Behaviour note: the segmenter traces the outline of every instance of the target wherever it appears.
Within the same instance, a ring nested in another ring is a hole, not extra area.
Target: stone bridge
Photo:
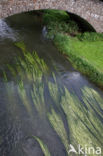
[[[99,0],[0,0],[0,18],[5,18],[11,15],[27,11],[43,9],[56,9],[65,10],[69,12],[77,15],[81,17],[90,23],[94,28],[97,32],[103,32],[103,2]]]

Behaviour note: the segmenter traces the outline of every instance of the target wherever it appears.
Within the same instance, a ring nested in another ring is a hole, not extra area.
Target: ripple
[[[79,72],[73,72],[69,73],[69,74],[67,78],[69,80],[77,80],[77,81],[81,79],[81,76]]]
[[[15,41],[16,41],[17,36],[15,31],[8,25],[4,19],[0,19],[0,38],[1,40],[6,39],[7,39],[7,38],[12,40]]]

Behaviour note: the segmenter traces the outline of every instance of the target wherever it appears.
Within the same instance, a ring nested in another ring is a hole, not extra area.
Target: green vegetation
[[[96,41],[92,42],[88,41],[79,41],[77,37],[73,38],[62,34],[57,34],[54,40],[55,44],[62,53],[65,54],[70,57],[67,57],[72,63],[75,68],[79,70],[90,78],[90,80],[91,80],[100,86],[103,86],[103,41]]]
[[[48,113],[48,117],[51,124],[54,129],[60,138],[62,142],[63,143],[65,148],[68,154],[69,148],[68,135],[67,135],[65,127],[64,129],[64,124],[62,119],[60,115],[55,112],[54,109],[51,109],[51,113]]]
[[[59,96],[60,98],[60,93],[56,79],[55,75],[53,73],[53,76],[55,83],[48,82],[48,86],[50,94],[50,95],[57,106],[59,103],[58,102]]]
[[[79,143],[84,149],[85,144],[89,147],[102,147],[103,143],[103,123],[102,125],[103,117],[103,112],[102,114],[103,106],[103,99],[96,91],[91,88],[85,87],[81,89],[81,99],[78,98],[74,93],[70,93],[68,89],[65,86],[61,88],[57,82],[56,77],[53,72],[52,75],[54,81],[52,82],[46,78],[46,86],[50,95],[47,95],[52,99],[48,111],[45,101],[46,95],[44,95],[45,85],[43,79],[49,71],[47,66],[43,59],[40,58],[35,51],[31,52],[27,51],[26,47],[23,42],[15,43],[16,47],[20,48],[22,54],[15,59],[15,65],[7,65],[7,69],[10,71],[8,75],[5,70],[3,71],[4,77],[4,81],[8,103],[8,108],[12,113],[14,118],[16,110],[19,109],[20,102],[26,111],[29,117],[32,117],[34,123],[35,119],[35,113],[36,111],[42,123],[43,115],[45,116],[45,120],[49,123],[50,127],[57,135],[62,144],[65,149],[67,156],[70,156],[69,152],[69,145],[72,144],[76,150]],[[79,29],[77,25],[68,17],[67,13],[60,11],[52,11],[46,10],[44,16],[44,21],[48,26],[49,33],[49,37],[54,36],[54,43],[62,53],[67,55],[69,59],[75,67],[91,78],[91,80],[99,84],[99,85],[103,85],[103,68],[102,70],[103,62],[103,35],[96,33],[79,33]],[[39,137],[35,136],[31,135],[39,144],[42,151],[45,156],[50,156],[51,154],[48,147],[49,147],[45,138],[44,140]],[[9,81],[9,75],[10,74],[14,81]],[[14,97],[16,91],[17,93],[17,98]],[[71,35],[76,35],[76,37],[71,37]],[[17,99],[19,99],[19,103]],[[66,121],[64,124],[64,120]],[[92,156],[92,154],[89,155]]]
[[[68,156],[71,155],[68,153],[69,149],[69,145],[72,144],[77,150],[77,145],[80,144],[84,149],[86,143],[87,147],[102,147],[103,141],[103,135],[102,131],[103,129],[103,125],[101,119],[103,119],[103,115],[101,110],[103,110],[103,100],[99,94],[94,90],[90,88],[85,87],[81,89],[82,94],[81,95],[81,101],[74,93],[70,93],[68,89],[64,86],[65,87],[60,87],[57,81],[55,74],[51,73],[54,80],[52,83],[50,80],[46,79],[46,84],[48,88],[50,95],[48,95],[52,98],[53,104],[51,101],[49,111],[47,108],[45,102],[44,90],[45,90],[43,78],[43,75],[48,73],[48,68],[44,61],[38,56],[36,52],[31,53],[27,51],[25,45],[22,43],[16,43],[15,45],[22,50],[22,56],[18,56],[16,59],[16,67],[11,65],[7,65],[10,72],[15,81],[10,83],[8,74],[4,72],[4,80],[8,103],[14,118],[15,114],[15,111],[19,110],[19,104],[21,103],[24,107],[27,113],[34,121],[35,117],[34,110],[36,110],[39,117],[42,123],[43,115],[45,115],[45,119],[49,122],[53,131],[55,131],[60,140],[63,145]],[[41,149],[45,156],[49,156],[51,155],[50,151],[48,147],[49,147],[45,140],[31,134],[31,135],[39,144]],[[18,99],[14,98],[15,91],[17,91]],[[64,119],[66,121],[67,127],[66,127],[64,123]],[[19,98],[21,102],[17,102]],[[69,130],[69,134],[67,128],[68,126]],[[29,90],[29,95],[27,94]],[[14,106],[16,102],[16,107]],[[59,105],[59,110],[58,107],[58,103]],[[61,112],[62,109],[62,114]]]
[[[95,148],[99,146],[100,148],[103,143],[103,141],[99,138],[103,138],[102,131],[103,127],[102,122],[99,118],[98,115],[102,118],[103,118],[102,112],[100,112],[98,105],[98,103],[101,109],[103,108],[103,100],[97,92],[91,88],[85,87],[81,89],[82,93],[82,100],[79,99],[75,94],[71,93],[64,87],[63,96],[62,94],[61,99],[57,98],[57,103],[60,103],[60,106],[64,112],[65,116],[66,114],[66,119],[68,124],[69,130],[69,140],[67,130],[64,125],[61,115],[56,111],[52,107],[50,113],[48,113],[48,118],[52,126],[60,138],[67,152],[67,156],[71,155],[68,152],[68,148],[70,144],[74,145],[75,149],[77,149],[77,145],[79,144],[82,146],[81,147],[85,148],[85,142],[88,148],[89,147],[93,147]],[[55,83],[51,83],[51,87],[49,88],[53,88],[55,95],[57,95],[59,90],[55,89],[57,85],[55,81]],[[92,156],[92,153],[89,155]]]
[[[70,19],[69,15],[64,11],[52,10],[46,10],[44,11],[43,20],[44,24],[47,25],[48,31],[48,36],[49,38],[53,38],[56,34],[56,33],[60,32],[60,33],[64,32],[62,33],[67,33],[72,35],[73,34],[77,34],[79,30],[78,26],[76,22]]]
[[[39,144],[44,154],[44,156],[51,156],[51,155],[47,147],[47,145],[45,145],[41,139],[35,136],[32,137],[39,143]]]
[[[10,77],[13,77],[17,84],[17,89],[19,97],[21,101],[24,106],[24,107],[30,116],[31,116],[33,112],[32,103],[33,103],[36,109],[39,114],[43,114],[45,111],[44,93],[44,84],[42,83],[42,79],[44,74],[48,73],[48,68],[44,61],[40,58],[39,57],[35,51],[31,53],[27,51],[25,46],[24,43],[20,42],[19,43],[15,43],[16,46],[21,49],[22,55],[23,56],[17,56],[19,57],[15,58],[16,62],[15,65],[7,65],[7,67],[10,72],[12,76]],[[5,73],[7,72],[3,71],[4,77],[4,82],[6,82],[5,86],[9,99],[13,99],[10,97],[12,96],[9,90],[11,86],[8,86],[9,76]],[[27,84],[31,86],[30,91],[30,95],[32,98],[32,100],[31,101],[29,97],[28,99],[28,91],[27,86],[25,83],[26,80]],[[15,88],[14,84],[13,86],[12,84],[13,89]],[[13,93],[12,93],[13,95],[15,94]],[[18,80],[17,78],[18,75]],[[14,100],[15,102],[15,99]]]
[[[81,33],[77,35],[77,38],[81,41],[95,42],[98,41],[103,41],[103,34],[94,32],[84,32],[86,33]]]
[[[74,95],[69,93],[67,89],[65,89],[65,96],[62,97],[61,104],[64,111],[67,117],[68,123],[70,129],[71,137],[70,135],[70,140],[72,144],[79,144],[85,147],[85,141],[88,147],[90,146],[90,142],[93,147],[95,147],[101,144],[100,138],[102,137],[103,137],[101,133],[100,134],[102,127],[100,126],[102,126],[100,121],[96,121],[99,119],[96,117],[95,110],[91,109],[90,108],[95,105],[97,105],[96,101],[94,100],[93,99],[99,95],[97,95],[94,92],[94,90],[85,87],[85,88],[82,89],[83,94],[82,98],[84,102],[84,106],[82,102]],[[100,99],[97,99],[101,101],[101,97],[98,98]],[[85,104],[86,106],[88,108],[85,108]],[[91,94],[93,94],[92,98],[91,95]],[[89,100],[91,101],[89,104]],[[91,107],[90,105],[91,103]],[[92,135],[93,133],[93,137]],[[103,101],[102,102],[103,104]],[[101,134],[101,137],[100,136]]]
[[[53,107],[51,108],[51,112],[47,114],[48,119],[51,124],[53,129],[54,129],[61,140],[66,150],[68,156],[71,155],[68,153],[69,149],[69,145],[72,144],[77,150],[77,146],[79,143],[84,150],[85,146],[85,143],[87,147],[94,147],[95,150],[97,146],[98,147],[102,147],[103,142],[101,138],[103,138],[102,130],[103,128],[102,122],[99,118],[98,115],[102,117],[100,118],[103,118],[103,116],[101,112],[99,110],[98,104],[101,104],[99,105],[102,110],[103,106],[103,100],[97,92],[90,88],[84,87],[82,90],[83,95],[82,98],[83,102],[84,100],[84,105],[78,98],[78,97],[73,94],[71,94],[65,87],[64,94],[61,99],[60,104],[60,108],[61,106],[66,116],[66,118],[70,132],[69,133],[69,138],[71,139],[68,139],[68,134],[63,122],[61,115],[55,111]],[[39,143],[43,152],[45,156],[49,156],[50,154],[46,144],[44,144],[43,141],[36,137],[34,137]],[[55,90],[55,94],[57,94],[57,90]],[[90,156],[92,156],[93,155],[91,152]],[[55,83],[54,83],[53,86],[57,84]],[[94,107],[95,105],[95,109],[93,109]],[[94,154],[94,156],[96,156],[96,154]],[[85,106],[86,104],[86,108]]]
[[[55,44],[59,50],[59,51],[68,56],[67,58],[72,62],[73,66],[84,74],[88,76],[90,79],[91,80],[101,87],[103,87],[103,34],[98,33],[94,32],[90,32],[80,33],[80,31],[76,22],[72,21],[71,20],[67,13],[63,11],[48,10],[47,12],[44,12],[44,23],[46,23],[48,30],[48,36],[53,38]]]

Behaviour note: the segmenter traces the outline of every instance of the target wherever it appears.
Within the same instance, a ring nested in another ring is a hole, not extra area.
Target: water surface
[[[67,61],[64,56],[61,55],[51,41],[47,40],[45,36],[46,28],[42,23],[42,18],[31,14],[27,13],[23,14],[12,16],[4,20],[0,20],[0,155],[5,156],[43,156],[43,150],[40,145],[40,141],[45,145],[52,156],[68,156],[69,146],[71,144],[77,149],[79,143],[82,147],[89,146],[93,146],[94,148],[103,146],[103,136],[102,132],[103,126],[103,92],[93,84],[84,76],[73,68],[70,62]],[[73,156],[76,154],[72,153],[70,154]]]

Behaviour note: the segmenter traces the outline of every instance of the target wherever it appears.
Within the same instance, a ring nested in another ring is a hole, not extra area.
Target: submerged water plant
[[[22,105],[23,103],[27,111],[31,116],[32,113],[32,107],[30,99],[28,98],[26,88],[25,89],[23,81],[19,81],[18,86],[18,90],[19,98],[21,99]]]
[[[76,146],[79,144],[83,147],[85,148],[85,144],[87,147],[91,147],[91,146],[95,148],[99,146],[100,147],[102,148],[102,140],[99,139],[102,138],[103,138],[102,133],[102,131],[103,127],[99,117],[98,117],[96,112],[94,111],[93,107],[89,108],[91,104],[92,105],[93,104],[95,108],[95,103],[93,103],[93,100],[91,96],[87,97],[85,91],[86,93],[85,87],[83,90],[83,94],[82,98],[84,102],[84,103],[79,100],[75,95],[69,93],[67,89],[65,89],[65,95],[63,98],[62,96],[61,105],[65,113],[67,118],[68,124],[70,131],[70,136],[71,144],[75,146]],[[89,92],[90,90],[92,95],[93,94],[94,90],[91,91],[90,87],[89,89],[88,87]],[[102,100],[99,97],[98,102]]]
[[[8,74],[4,71],[4,80],[6,91],[7,96],[9,103],[17,103],[17,107],[19,105],[16,98],[12,99],[12,97],[15,92],[15,88],[16,88],[18,96],[22,105],[23,105],[26,111],[28,112],[29,116],[34,115],[34,107],[38,113],[39,117],[42,117],[44,114],[52,128],[57,134],[61,141],[64,146],[68,156],[69,156],[69,145],[72,144],[77,150],[77,145],[80,144],[84,149],[86,143],[88,147],[92,146],[95,148],[98,146],[102,148],[103,140],[103,136],[102,132],[103,126],[102,121],[103,123],[103,112],[102,114],[103,106],[103,100],[101,96],[97,92],[91,88],[85,87],[81,89],[82,94],[80,100],[74,93],[70,93],[68,89],[65,86],[61,88],[57,82],[56,74],[52,74],[53,78],[53,82],[47,79],[46,78],[47,87],[48,85],[49,94],[53,102],[51,104],[48,112],[45,102],[45,98],[44,93],[45,85],[43,81],[43,76],[48,72],[48,68],[45,62],[38,56],[36,52],[31,53],[26,50],[24,44],[19,43],[17,45],[19,49],[22,44],[22,56],[19,56],[16,60],[17,66],[6,65],[10,73],[14,79],[14,83],[9,83],[9,78]],[[34,136],[34,139],[39,143],[42,150],[45,156],[50,156],[50,153],[46,144],[38,137]],[[66,121],[67,125],[64,124],[64,120]],[[69,135],[68,133],[67,126],[69,130]]]
[[[58,113],[56,113],[54,109],[51,109],[51,113],[48,113],[48,118],[52,126],[60,138],[62,142],[63,143],[65,148],[68,154],[69,148],[68,136],[65,128],[64,125],[63,121],[61,117]]]
[[[33,90],[31,92],[32,99],[35,106],[39,114],[41,114],[45,113],[46,105],[45,107],[44,93],[44,85],[41,81],[38,85],[37,83],[33,85]]]
[[[54,81],[54,83],[49,81],[48,83],[48,87],[49,89],[50,95],[55,103],[56,104],[58,105],[59,97],[60,97],[59,88],[58,86],[56,77],[54,73],[52,73],[52,77]]]
[[[44,156],[51,156],[51,155],[46,144],[44,144],[44,143],[39,137],[33,136],[33,137],[39,144],[44,154]]]
[[[85,86],[82,90],[82,93],[81,100],[74,94],[69,92],[69,90],[65,88],[64,89],[64,94],[62,94],[61,99],[61,100],[56,97],[57,102],[58,104],[60,101],[60,106],[61,106],[65,114],[69,129],[69,137],[70,139],[68,144],[68,135],[67,131],[64,126],[64,124],[62,118],[52,107],[51,111],[52,112],[48,114],[48,118],[53,128],[54,129],[64,145],[67,152],[68,154],[69,148],[69,144],[72,144],[76,150],[78,145],[85,149],[85,146],[88,147],[86,148],[93,147],[95,150],[97,146],[102,148],[103,141],[99,138],[103,138],[102,131],[103,127],[102,123],[103,119],[102,116],[103,116],[102,112],[102,108],[103,100],[98,93],[94,90],[90,88],[86,87]],[[54,83],[53,85],[51,82],[50,86],[51,85],[50,89],[52,89],[53,87],[53,91],[54,95],[58,94],[58,89],[54,89],[58,85]],[[85,154],[85,150],[84,149],[84,152]],[[55,96],[54,96],[54,98],[55,100]]]
[[[7,65],[8,69],[12,76],[15,80],[17,84],[17,88],[19,97],[20,98],[22,103],[30,115],[31,113],[32,115],[32,108],[33,110],[32,103],[33,103],[35,107],[36,108],[38,113],[42,113],[45,109],[44,94],[44,85],[42,79],[45,72],[45,75],[48,71],[48,68],[43,59],[40,58],[35,51],[31,53],[26,50],[26,45],[25,47],[24,43],[20,42],[21,43],[15,43],[16,46],[21,49],[22,53],[22,55],[17,57],[15,60],[16,60],[16,66],[11,65]],[[4,77],[6,83],[8,80],[8,78],[6,72],[4,72]],[[29,90],[29,95],[28,92],[28,88]]]

